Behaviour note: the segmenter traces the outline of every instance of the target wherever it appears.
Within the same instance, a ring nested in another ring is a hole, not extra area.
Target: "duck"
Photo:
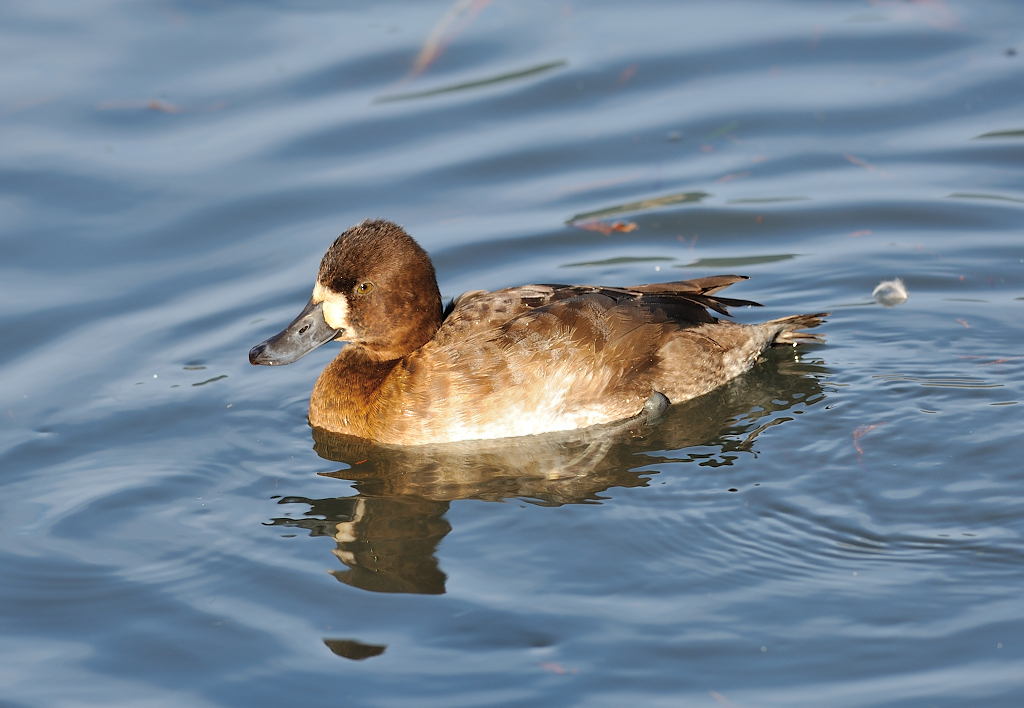
[[[717,292],[747,277],[726,275],[624,287],[556,284],[536,284],[463,293],[444,307],[433,266],[427,252],[400,226],[386,219],[366,220],[342,232],[323,256],[310,299],[302,311],[285,329],[249,350],[250,364],[272,366],[289,364],[332,340],[347,343],[317,378],[310,400],[309,422],[312,427],[385,445],[409,446],[515,437],[588,428],[659,413],[667,406],[704,395],[748,370],[769,347],[823,342],[822,335],[801,331],[819,326],[829,313],[795,315],[758,324],[739,324],[713,315],[729,316],[728,307],[759,306],[756,302],[719,296]]]

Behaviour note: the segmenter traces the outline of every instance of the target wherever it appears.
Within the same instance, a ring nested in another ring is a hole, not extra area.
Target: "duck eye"
[[[372,282],[365,282],[358,285],[356,289],[357,293],[363,295],[370,293],[374,287]]]

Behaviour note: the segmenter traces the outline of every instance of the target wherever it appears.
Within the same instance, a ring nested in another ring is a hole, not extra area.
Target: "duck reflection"
[[[820,381],[828,372],[820,363],[796,360],[791,352],[773,351],[758,368],[711,393],[665,410],[653,405],[646,415],[617,424],[564,433],[496,440],[450,443],[435,446],[393,447],[313,429],[314,449],[323,458],[347,464],[347,468],[323,475],[355,482],[356,496],[329,499],[281,498],[280,504],[308,504],[304,519],[274,518],[271,524],[309,529],[312,536],[329,535],[338,543],[334,553],[347,569],[332,572],[341,582],[370,591],[430,594],[444,594],[446,577],[435,558],[437,545],[452,528],[444,518],[451,500],[470,499],[493,501],[517,498],[543,505],[600,502],[602,493],[614,487],[645,487],[657,463],[691,461],[706,466],[728,465],[742,453],[753,453],[757,436],[768,427],[794,420],[784,412],[816,404],[825,398]]]
[[[331,571],[332,575],[344,583],[370,591],[392,593],[444,594],[446,576],[439,568],[434,554],[440,541],[452,528],[442,517],[448,510],[448,503],[412,497],[367,495],[361,493],[351,497],[316,499],[300,497],[283,497],[278,503],[310,505],[304,519],[281,518],[272,520],[272,524],[305,528],[314,536],[331,536],[338,543],[333,552],[348,569]]]

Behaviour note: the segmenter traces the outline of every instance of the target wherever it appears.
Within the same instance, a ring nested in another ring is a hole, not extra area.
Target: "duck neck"
[[[341,352],[324,370],[316,382],[310,401],[309,419],[311,426],[335,432],[374,439],[380,410],[379,400],[381,387],[401,360],[380,361],[370,355],[362,346],[348,345]]]
[[[431,271],[431,277],[417,284],[410,284],[401,292],[386,300],[377,301],[374,306],[359,314],[357,322],[360,334],[359,342],[366,357],[377,362],[385,362],[402,358],[414,352],[432,339],[440,327],[443,315],[442,300]]]

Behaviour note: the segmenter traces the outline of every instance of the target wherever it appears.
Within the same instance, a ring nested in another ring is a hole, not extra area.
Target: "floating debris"
[[[613,232],[622,232],[627,233],[639,228],[636,224],[632,222],[614,221],[616,222],[606,222],[595,219],[586,221],[571,223],[572,226],[586,230],[599,232],[603,234],[607,235]]]
[[[566,669],[564,666],[557,662],[539,662],[538,666],[547,672],[559,675],[577,674],[578,669]]]
[[[621,72],[617,83],[617,87],[620,87],[626,84],[635,74],[639,66],[635,63],[628,66]]]
[[[849,153],[844,153],[844,157],[853,164],[875,173],[883,177],[890,177],[890,174],[872,164],[860,158]]]
[[[872,297],[880,304],[888,308],[904,303],[908,298],[908,293],[901,279],[897,278],[890,281],[883,281],[876,286],[872,293]]]
[[[858,453],[858,459],[862,460],[864,451],[859,442],[860,438],[872,430],[886,424],[887,420],[882,422],[869,425],[861,425],[853,431],[853,440],[854,446]]]
[[[411,76],[417,76],[425,72],[430,65],[434,63],[456,36],[468,27],[479,13],[489,4],[491,0],[458,0],[449,8],[432,30],[415,62],[411,72]]]
[[[151,100],[147,99],[140,100],[118,100],[102,101],[96,105],[96,109],[100,111],[137,109],[146,109],[152,111],[173,114],[189,112],[209,112],[220,111],[227,107],[227,101],[218,101],[204,106],[192,107],[182,106],[158,99]]]

